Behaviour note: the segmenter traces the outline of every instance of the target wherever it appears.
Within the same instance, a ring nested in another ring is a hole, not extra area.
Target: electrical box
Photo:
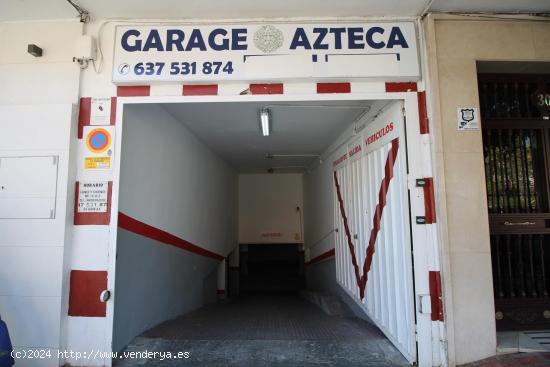
[[[0,157],[0,219],[54,219],[56,214],[56,205],[58,162],[58,156],[28,156],[24,157]]]

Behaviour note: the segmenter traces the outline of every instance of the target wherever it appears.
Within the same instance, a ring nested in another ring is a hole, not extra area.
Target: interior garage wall
[[[239,243],[247,244],[268,243],[303,243],[303,187],[302,174],[289,173],[273,174],[239,174]],[[295,210],[300,206],[300,211]]]
[[[438,15],[430,17],[426,23],[432,90],[431,96],[436,153],[435,151],[437,195],[443,195],[437,200],[439,213],[445,213],[448,225],[447,236],[443,249],[444,257],[448,259],[447,271],[443,273],[446,304],[448,312],[447,322],[452,322],[454,349],[450,351],[451,363],[453,351],[458,365],[496,354],[496,343],[490,245],[481,131],[457,132],[456,107],[472,106],[479,107],[476,60],[513,61],[550,61],[550,23],[542,22],[490,20]]]
[[[304,177],[305,209],[306,227],[305,225],[306,240],[306,251],[310,260],[334,248],[334,218],[333,195],[332,161],[330,158],[325,160],[320,164],[316,164]],[[308,289],[321,290],[336,294],[339,287],[336,281],[335,264],[334,257],[326,260],[310,264],[306,268],[306,280]]]
[[[133,218],[226,257],[237,243],[237,176],[234,170],[199,141],[179,122],[158,105],[135,105],[125,108],[124,117],[122,143],[119,211]],[[114,350],[120,350],[134,337],[150,327],[201,306],[209,298],[215,297],[216,291],[215,283],[208,281],[210,274],[216,270],[219,261],[202,256],[119,229],[117,241],[117,256],[115,299],[115,318],[113,342]],[[203,282],[207,289],[203,293]]]

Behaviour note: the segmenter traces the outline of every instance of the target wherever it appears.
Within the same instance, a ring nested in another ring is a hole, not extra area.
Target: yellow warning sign
[[[111,158],[109,157],[86,157],[84,161],[84,168],[87,169],[110,169],[111,167]]]

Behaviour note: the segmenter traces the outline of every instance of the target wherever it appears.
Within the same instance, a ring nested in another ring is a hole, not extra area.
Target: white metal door
[[[411,363],[416,361],[415,320],[411,241],[407,179],[405,138],[402,102],[396,101],[366,127],[359,137],[350,142],[346,148],[338,152],[334,167],[334,188],[335,226],[338,230],[336,237],[336,247],[337,281],[361,306],[367,314]]]

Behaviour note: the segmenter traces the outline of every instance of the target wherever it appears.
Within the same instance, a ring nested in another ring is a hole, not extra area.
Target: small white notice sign
[[[92,98],[91,102],[90,125],[110,125],[111,105],[111,98]]]
[[[108,182],[80,182],[78,196],[78,204],[77,213],[106,213],[108,206]]]
[[[474,107],[457,107],[457,126],[458,130],[480,130],[479,115],[478,108]]]

